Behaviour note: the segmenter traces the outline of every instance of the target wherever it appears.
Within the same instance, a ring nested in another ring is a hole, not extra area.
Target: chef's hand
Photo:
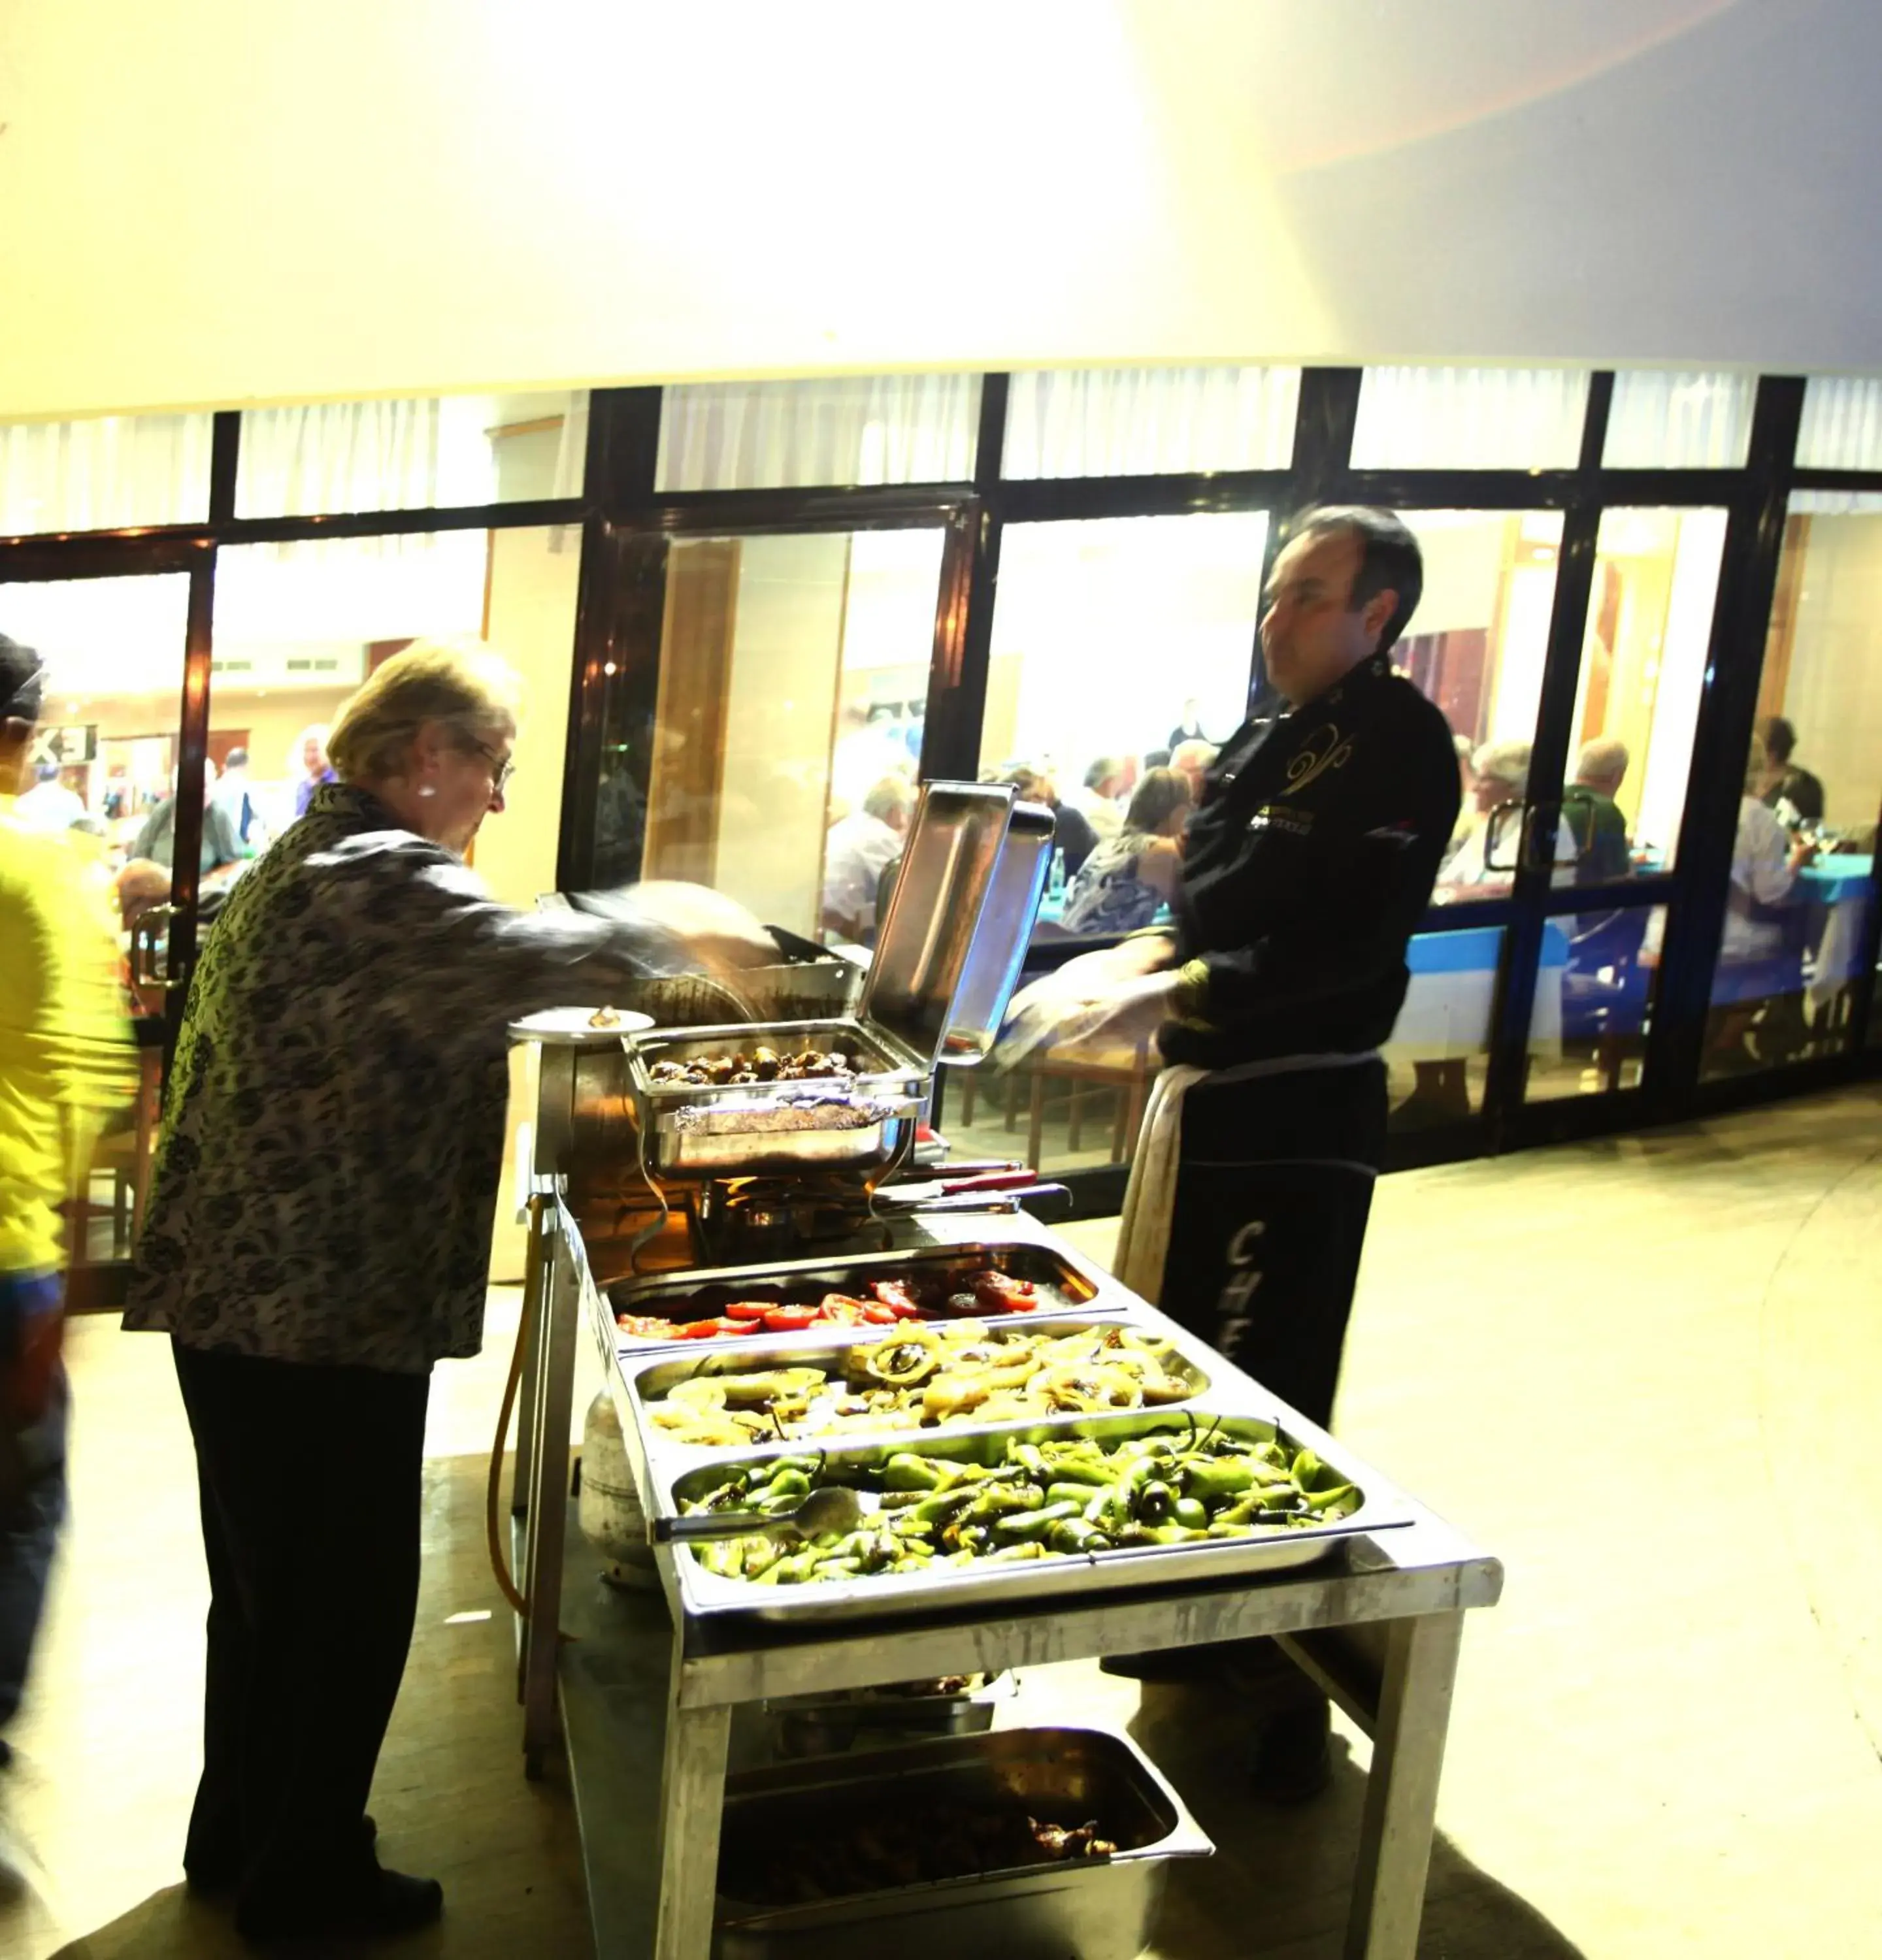
[[[1053,975],[1017,996],[992,1058],[998,1066],[1014,1067],[1038,1051],[1130,1047],[1150,1038],[1172,1013],[1179,975],[1173,971],[1158,971],[1111,979],[1101,984],[1084,983],[1052,987]]]

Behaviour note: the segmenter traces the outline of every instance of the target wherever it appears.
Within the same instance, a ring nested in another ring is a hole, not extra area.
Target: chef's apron
[[[1175,1319],[1320,1427],[1329,1427],[1374,1184],[1383,1161],[1387,1121],[1387,1067],[1378,1053],[1284,1058],[1216,1070],[1189,1088],[1182,1102],[1177,1188],[1160,1303]]]

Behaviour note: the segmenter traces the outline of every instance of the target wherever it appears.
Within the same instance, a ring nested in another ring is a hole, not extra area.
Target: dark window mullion
[[[1695,725],[1693,763],[1680,826],[1680,902],[1670,915],[1664,951],[1656,1012],[1648,1038],[1646,1081],[1656,1117],[1683,1113],[1697,1087],[1715,966],[1721,941],[1748,747],[1753,727],[1785,530],[1789,467],[1802,410],[1803,379],[1766,376],[1759,380],[1754,410],[1749,473],[1729,507],[1720,580],[1708,649],[1707,678]]]

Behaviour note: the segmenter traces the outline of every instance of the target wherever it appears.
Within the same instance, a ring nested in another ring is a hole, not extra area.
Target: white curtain
[[[1788,515],[1833,516],[1882,514],[1882,492],[1863,492],[1845,491],[1806,491],[1792,492],[1787,501]]]
[[[1747,463],[1755,384],[1753,376],[1721,372],[1671,372],[1629,371],[1616,374],[1603,450],[1603,463],[1615,468],[1740,468]]]
[[[236,499],[237,514],[250,517],[420,508],[488,503],[496,498],[496,461],[483,425],[489,412],[487,397],[428,398],[258,409],[244,412]]]
[[[1383,366],[1364,371],[1352,450],[1352,463],[1358,468],[1535,469],[1572,466],[1578,462],[1588,387],[1586,371]]]
[[[1801,468],[1882,470],[1882,380],[1851,377],[1812,377],[1807,380],[1795,460]]]
[[[202,414],[105,417],[69,422],[0,425],[0,536],[200,521],[207,517],[212,416]]]
[[[668,387],[664,393],[655,487],[664,492],[966,481],[972,476],[979,412],[980,377],[964,374],[712,384]]]
[[[1010,384],[1002,474],[1010,479],[1286,468],[1291,460],[1300,384],[1298,368],[1251,366],[1096,370],[1015,373]]]

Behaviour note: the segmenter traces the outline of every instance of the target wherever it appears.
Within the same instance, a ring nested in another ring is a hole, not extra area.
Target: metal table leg
[[[731,1713],[728,1704],[683,1707],[678,1698],[682,1664],[677,1642],[666,1729],[659,1850],[659,1904],[653,1960],[709,1960],[712,1940],[718,1864]]]
[[[1435,1822],[1437,1796],[1464,1615],[1457,1611],[1390,1622],[1387,1650],[1345,1950],[1346,1960],[1413,1960],[1417,1946]]]
[[[527,1555],[523,1584],[530,1608],[525,1629],[523,1669],[525,1772],[533,1778],[540,1774],[544,1751],[556,1741],[559,1730],[556,1703],[561,1602],[569,1495],[573,1386],[580,1308],[579,1289],[567,1270],[567,1251],[558,1240],[552,1249],[539,1300],[540,1368],[533,1432]]]

